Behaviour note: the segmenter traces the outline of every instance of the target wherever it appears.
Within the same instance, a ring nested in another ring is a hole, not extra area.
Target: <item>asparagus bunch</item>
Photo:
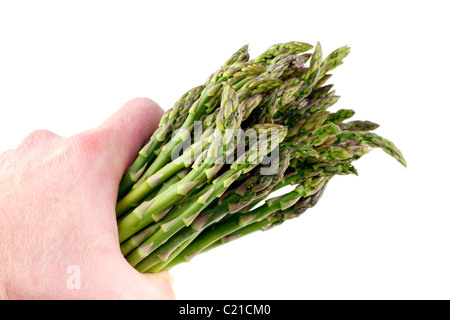
[[[331,178],[336,175],[358,174],[352,163],[374,148],[380,148],[406,166],[403,155],[392,142],[372,132],[378,125],[369,121],[349,120],[355,111],[347,109],[329,110],[339,99],[331,85],[326,83],[331,77],[330,71],[342,64],[349,51],[349,47],[342,47],[323,57],[320,42],[315,47],[298,41],[273,45],[255,59],[250,60],[247,45],[238,50],[215,72],[208,77],[204,84],[187,91],[162,118],[158,128],[141,150],[121,181],[116,211],[121,251],[131,265],[141,272],[156,272],[169,269],[179,263],[191,260],[196,255],[243,236],[261,230],[267,230],[301,214],[318,202]]]

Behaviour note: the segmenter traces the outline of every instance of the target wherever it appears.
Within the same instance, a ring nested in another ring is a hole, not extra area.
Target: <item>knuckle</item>
[[[6,150],[0,153],[0,159],[5,159],[9,158],[14,154],[15,150],[13,149],[9,149],[7,150]]]
[[[17,151],[17,154],[21,156],[35,154],[33,153],[38,152],[44,147],[50,145],[55,138],[59,136],[52,132],[48,130],[35,130],[28,134],[19,144],[15,150]]]
[[[109,142],[105,138],[102,133],[96,130],[91,130],[80,134],[73,137],[69,140],[68,147],[71,151],[77,153],[81,156],[86,159],[93,159],[106,150]]]
[[[137,97],[128,102],[130,103],[128,104],[135,106],[139,110],[146,110],[146,112],[150,112],[153,116],[157,117],[161,117],[164,112],[162,108],[153,100],[149,98],[145,97]]]
[[[133,99],[129,102],[136,104],[143,105],[151,105],[156,104],[152,99],[145,97],[137,97]]]
[[[19,145],[19,147],[33,147],[49,141],[51,139],[55,137],[57,135],[52,132],[48,130],[35,130],[28,134],[22,141]]]
[[[10,149],[5,151],[0,154],[0,174],[4,173],[3,169],[11,168],[11,167],[15,162],[15,151],[14,149]]]

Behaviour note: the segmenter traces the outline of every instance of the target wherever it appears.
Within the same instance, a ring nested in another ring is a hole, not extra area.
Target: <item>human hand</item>
[[[36,131],[27,136],[16,149],[7,151],[0,156],[0,299],[168,299],[174,297],[171,285],[171,278],[168,273],[142,274],[129,265],[120,252],[115,212],[118,188],[122,175],[134,159],[140,148],[156,128],[163,111],[155,102],[145,98],[137,98],[127,103],[111,117],[97,128],[66,138],[44,130]]]

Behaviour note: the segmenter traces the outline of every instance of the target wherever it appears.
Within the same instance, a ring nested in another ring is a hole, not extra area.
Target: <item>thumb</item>
[[[152,100],[147,98],[135,98],[124,105],[102,124],[98,129],[104,133],[109,142],[109,147],[113,153],[114,168],[120,177],[134,160],[139,150],[150,137],[153,132],[155,131],[164,112],[160,106]]]

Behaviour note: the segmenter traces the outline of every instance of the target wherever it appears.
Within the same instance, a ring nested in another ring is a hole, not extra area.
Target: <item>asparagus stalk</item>
[[[125,173],[119,186],[119,198],[123,197],[142,175],[146,167],[156,156],[155,152],[162,144],[170,134],[178,121],[186,118],[187,112],[195,101],[199,98],[201,92],[204,88],[204,86],[198,86],[188,91],[178,100],[173,108],[166,112],[160,121],[158,128],[149,140],[139,152],[137,158]]]
[[[177,234],[171,238],[155,251],[150,254],[146,260],[144,265],[142,263],[140,268],[147,269],[161,262],[167,261],[171,256],[174,257],[174,251],[177,250],[175,254],[181,250],[177,247],[185,246],[196,237],[199,233],[210,225],[222,219],[227,213],[239,211],[249,203],[256,198],[260,198],[268,194],[273,186],[275,186],[281,179],[289,163],[289,155],[287,148],[281,158],[282,165],[278,165],[278,170],[273,176],[266,176],[261,174],[262,169],[254,176],[248,176],[243,184],[238,188],[233,190],[231,194],[223,195],[221,200],[216,202],[217,206],[203,206],[203,208],[208,207],[210,211],[198,211],[197,215],[194,220],[180,231],[176,230]]]
[[[173,154],[173,150],[183,142],[187,138],[179,132],[189,133],[191,129],[186,129],[187,124],[192,124],[186,120],[181,129],[175,136],[168,144],[163,146],[158,157],[147,170],[141,179],[141,183],[139,184],[119,201],[116,207],[116,215],[119,217],[134,207],[140,201],[152,190],[156,188],[169,177],[179,170],[190,164],[198,153],[194,152],[198,146],[191,146],[191,150],[176,160],[168,163],[170,155]],[[245,120],[256,107],[262,99],[262,94],[280,85],[281,81],[263,78],[255,81],[248,81],[237,94],[239,101],[242,101],[241,106],[244,111],[243,115],[236,119],[240,122]],[[203,138],[201,146],[203,150],[212,140]],[[234,117],[227,117],[228,121],[234,122]],[[225,73],[226,75],[231,76],[232,74]],[[228,82],[224,85],[229,87]],[[257,72],[262,72],[260,68]],[[222,87],[222,82],[218,84]],[[155,164],[158,160],[160,164]],[[210,92],[208,96],[213,95]],[[155,171],[158,166],[159,170]],[[214,91],[215,95],[218,92]],[[217,86],[216,90],[219,90]]]
[[[271,62],[274,58],[282,54],[287,53],[291,55],[296,55],[304,52],[309,50],[313,48],[313,46],[309,44],[300,42],[292,41],[293,42],[283,43],[273,45],[269,48],[263,53],[254,60],[261,63],[266,64]]]
[[[205,248],[202,253],[217,247],[258,231],[266,231],[280,225],[285,221],[291,219],[296,218],[303,214],[306,210],[315,206],[323,194],[326,187],[326,182],[321,190],[314,194],[303,199],[287,209],[283,210],[278,210],[273,216],[269,216],[261,221],[255,222],[227,235]],[[165,264],[163,268],[162,264],[159,268],[151,272],[157,272],[163,270],[168,270]],[[170,268],[175,265],[171,263]]]
[[[159,127],[140,152],[121,182],[116,210],[121,251],[131,265],[141,272],[155,272],[165,270],[200,253],[247,234],[270,228],[300,214],[317,203],[327,182],[335,175],[358,174],[352,163],[374,148],[380,148],[406,166],[404,158],[399,149],[390,141],[371,132],[379,126],[369,121],[346,121],[355,115],[352,109],[327,110],[339,100],[331,84],[325,84],[331,77],[330,72],[340,65],[349,52],[349,47],[340,47],[324,58],[319,42],[311,53],[306,53],[314,47],[301,41],[273,45],[255,59],[250,60],[247,45],[235,52],[217,71],[210,75],[204,84],[186,92],[162,118]],[[261,145],[255,145],[246,140],[246,134],[255,128],[259,135],[269,127],[281,130],[281,137],[270,136],[260,139]],[[280,156],[278,169],[266,176],[261,171],[266,168],[263,160],[278,149]],[[280,197],[268,199],[271,193],[289,185],[295,186],[294,190]],[[198,121],[201,122],[202,133],[197,135]],[[248,151],[242,152],[240,147],[248,147]]]
[[[119,238],[121,243],[150,223],[160,220],[162,218],[155,215],[163,212],[182,199],[198,183],[217,171],[221,166],[213,164],[219,155],[217,150],[229,143],[231,138],[229,133],[224,133],[228,130],[234,131],[239,128],[242,115],[237,98],[236,92],[232,89],[230,85],[226,85],[226,89],[222,97],[221,108],[218,116],[217,127],[219,131],[215,130],[211,135],[212,141],[207,149],[202,154],[208,156],[200,167],[193,165],[191,171],[182,179],[168,188],[165,192],[149,202],[144,202],[118,222]],[[125,212],[128,207],[133,204],[127,199],[125,199],[117,204],[116,211],[119,214]],[[148,189],[157,184],[152,181],[151,184],[147,183],[143,191],[148,192]],[[142,198],[146,195],[142,191],[137,197]],[[184,155],[179,162],[181,166],[184,164]],[[160,174],[155,177],[159,180],[164,176]],[[135,192],[141,191],[142,188],[136,188]],[[129,201],[122,206],[125,200]],[[202,155],[198,156],[201,160]],[[190,152],[188,156],[190,160]]]
[[[346,143],[347,145],[353,141],[359,143],[366,144],[370,147],[377,148],[381,148],[385,152],[394,158],[404,166],[407,167],[406,161],[401,151],[391,141],[376,134],[371,132],[357,131],[352,131],[348,132],[344,132],[338,135],[338,143]]]
[[[171,266],[184,261],[190,261],[193,257],[197,255],[219,240],[243,228],[273,217],[279,210],[285,210],[294,205],[302,199],[319,192],[328,180],[320,178],[311,178],[303,184],[299,185],[292,191],[280,197],[268,200],[264,205],[243,214],[234,216],[216,225],[199,236],[190,244],[172,261]]]
[[[131,209],[148,194],[160,186],[164,182],[178,172],[185,168],[189,167],[201,153],[203,151],[213,142],[214,134],[213,136],[214,128],[213,126],[203,133],[199,141],[191,145],[189,149],[180,156],[159,170],[154,174],[146,178],[140,185],[133,189],[116,204],[116,216],[119,217]]]
[[[232,183],[244,172],[248,172],[249,168],[258,165],[252,161],[261,161],[264,154],[259,155],[259,160],[253,156],[259,152],[269,153],[274,149],[284,137],[282,129],[281,134],[267,137],[268,143],[268,149],[263,150],[259,150],[260,144],[256,143],[250,147],[241,160],[236,160],[227,172],[205,187],[198,193],[181,206],[175,209],[177,218],[170,220],[163,224],[155,234],[149,238],[137,249],[132,252],[126,257],[129,262],[139,270],[147,269],[158,262],[154,257],[145,258],[185,226],[189,226],[200,213],[203,210],[217,197],[223,194]],[[283,129],[274,125],[270,127],[274,128]],[[268,126],[264,126],[265,131]]]

